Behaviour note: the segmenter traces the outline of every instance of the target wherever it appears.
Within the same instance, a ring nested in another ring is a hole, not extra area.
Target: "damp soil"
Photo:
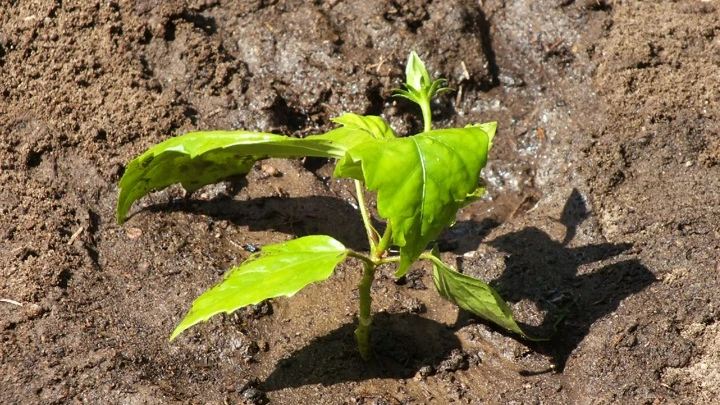
[[[0,8],[0,399],[5,404],[117,403],[440,404],[454,403],[651,404],[710,404],[720,395],[720,132],[720,11],[714,1],[498,0],[315,2],[271,0],[109,1],[5,0]],[[383,116],[401,135],[419,131],[421,123],[413,106],[390,96],[401,81],[408,51],[417,50],[434,76],[443,75],[457,91],[441,95],[434,108],[436,128],[498,120],[498,133],[484,177],[490,188],[485,198],[459,212],[457,224],[438,239],[444,258],[462,271],[490,282],[511,304],[518,319],[536,334],[556,333],[546,342],[528,342],[460,311],[436,295],[426,264],[418,263],[402,281],[383,267],[373,286],[375,321],[370,362],[360,360],[352,338],[357,308],[358,262],[343,263],[329,280],[314,284],[290,299],[276,299],[194,327],[170,344],[167,337],[197,296],[259,247],[308,234],[327,233],[358,250],[367,249],[351,184],[331,179],[332,162],[316,159],[260,162],[246,178],[209,186],[188,196],[176,186],[137,201],[126,224],[117,226],[114,213],[119,179],[129,161],[154,143],[197,129],[247,129],[300,137],[333,129],[332,118],[346,111]]]

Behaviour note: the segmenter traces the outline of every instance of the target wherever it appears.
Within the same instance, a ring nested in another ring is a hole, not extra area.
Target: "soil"
[[[497,403],[510,404],[711,404],[720,394],[720,58],[720,11],[715,1],[530,0],[369,1],[196,0],[165,2],[154,0],[5,0],[0,8],[0,401],[7,404],[113,403],[122,404],[196,403],[363,404]],[[425,263],[415,265],[405,280],[394,280],[391,269],[382,269],[374,285],[373,360],[362,362],[353,341],[360,270],[355,262],[344,263],[328,281],[314,284],[290,299],[276,299],[194,327],[170,344],[167,339],[194,299],[258,247],[308,234],[327,233],[358,250],[367,249],[350,184],[329,178],[333,163],[317,159],[260,162],[246,178],[207,187],[188,196],[177,186],[138,201],[125,225],[114,223],[118,183],[127,162],[152,145],[170,137],[198,129],[247,129],[302,137],[334,128],[331,119],[344,111],[382,115],[400,134],[418,132],[421,123],[413,105],[391,98],[391,89],[400,85],[408,51],[417,50],[433,75],[447,77],[455,91],[437,99],[434,126],[447,127],[497,120],[499,129],[487,169],[488,195],[459,213],[458,223],[438,240],[444,257],[465,272],[490,282],[511,304],[518,319],[538,334],[552,332],[559,314],[567,313],[549,342],[528,342],[460,311],[436,294]]]

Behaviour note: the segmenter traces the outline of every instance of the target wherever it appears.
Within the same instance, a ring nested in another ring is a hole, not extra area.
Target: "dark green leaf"
[[[242,264],[228,272],[221,283],[204,293],[193,302],[192,308],[171,335],[171,340],[188,328],[217,314],[224,312],[229,314],[238,309],[250,305],[257,304],[267,299],[282,296],[292,296],[306,286],[314,282],[325,280],[331,275],[337,265],[347,257],[347,250],[340,242],[328,236],[317,235],[305,237],[274,245],[265,246],[260,254],[254,255]]]
[[[498,325],[508,330],[528,338],[513,318],[512,310],[502,298],[488,285],[482,281],[461,273],[443,263],[436,248],[432,252],[431,259],[433,263],[433,280],[440,295],[462,308]]]

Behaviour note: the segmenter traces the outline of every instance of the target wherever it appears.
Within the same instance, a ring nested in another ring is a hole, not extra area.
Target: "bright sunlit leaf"
[[[494,129],[493,123],[483,126],[471,126],[464,128],[435,130],[409,137],[367,142],[349,150],[345,158],[338,162],[335,171],[336,177],[349,177],[364,181],[369,190],[377,190],[378,213],[382,217],[388,219],[392,227],[393,243],[401,248],[401,261],[396,275],[401,277],[425,249],[430,242],[438,237],[442,230],[454,221],[457,210],[465,205],[469,198],[476,198],[480,190],[480,170],[485,166],[489,147],[494,131],[490,134],[483,129]]]
[[[120,192],[117,205],[117,222],[123,223],[134,201],[142,197],[153,190],[160,190],[179,182],[188,192],[192,192],[206,185],[215,183],[230,177],[247,174],[257,160],[268,158],[318,157],[341,158],[348,149],[373,137],[367,130],[356,129],[341,131],[335,130],[323,135],[311,136],[302,139],[272,134],[243,131],[219,131],[195,132],[172,138],[153,147],[129,163],[120,182]]]
[[[328,236],[317,235],[305,237],[274,245],[265,246],[259,254],[254,255],[238,267],[234,268],[227,273],[221,283],[204,293],[193,302],[191,310],[173,332],[170,339],[172,340],[186,329],[219,313],[230,313],[245,306],[256,304],[270,298],[293,295],[311,283],[327,279],[333,272],[336,266],[346,258],[347,250],[343,244]]]

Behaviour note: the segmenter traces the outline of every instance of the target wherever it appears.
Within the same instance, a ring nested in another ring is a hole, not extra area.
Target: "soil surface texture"
[[[4,404],[263,404],[713,404],[720,394],[720,5],[717,1],[533,0],[363,1],[235,0],[0,0],[0,401]],[[418,262],[403,280],[395,280],[392,268],[381,268],[374,285],[372,361],[361,361],[354,342],[361,268],[354,260],[343,263],[329,280],[311,285],[293,297],[273,300],[195,326],[171,343],[168,336],[200,293],[220,281],[224,272],[263,246],[310,234],[329,234],[356,250],[368,249],[351,182],[332,179],[333,162],[317,159],[260,161],[246,178],[209,186],[188,195],[177,185],[137,201],[122,227],[114,222],[119,180],[128,162],[157,142],[194,130],[245,129],[301,137],[334,129],[332,119],[344,112],[381,115],[401,134],[413,134],[423,127],[416,106],[390,96],[402,80],[408,52],[416,50],[435,77],[443,76],[456,91],[441,94],[434,106],[436,129],[497,120],[498,131],[484,175],[489,193],[459,213],[457,223],[437,240],[445,260],[495,287],[530,331],[556,334],[547,342],[529,342],[459,310],[436,294],[427,263]]]

